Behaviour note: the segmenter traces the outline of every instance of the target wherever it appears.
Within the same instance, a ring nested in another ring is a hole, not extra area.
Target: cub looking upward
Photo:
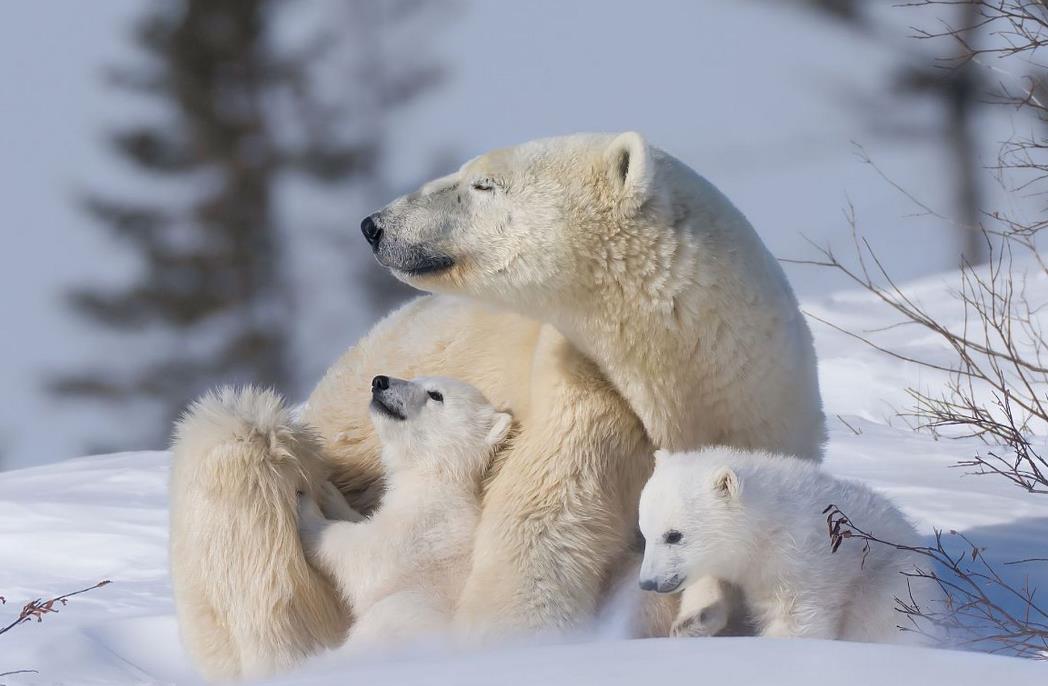
[[[497,448],[505,441],[513,420],[508,413],[497,411],[474,386],[448,378],[419,378],[411,382],[379,375],[372,382],[371,418],[382,444],[381,458],[387,474],[387,491],[376,514],[362,522],[328,520],[310,497],[300,499],[299,528],[307,555],[333,576],[356,617],[349,637],[355,641],[415,637],[448,628],[470,568],[474,534],[480,513],[480,483]]]

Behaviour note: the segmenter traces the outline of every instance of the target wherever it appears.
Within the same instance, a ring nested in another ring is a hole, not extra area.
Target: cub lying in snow
[[[378,375],[372,382],[371,418],[382,444],[381,458],[386,471],[387,489],[378,511],[369,520],[329,521],[310,497],[299,499],[299,526],[303,544],[311,558],[335,578],[355,617],[349,636],[353,641],[415,637],[447,628],[470,568],[474,534],[479,516],[479,487],[496,449],[505,441],[511,425],[511,415],[496,410],[474,386],[448,378],[419,378],[412,382]]]
[[[642,492],[639,515],[641,531],[646,541],[640,580],[641,589],[667,593],[680,592],[696,579],[711,575],[737,585],[745,596],[758,632],[764,636],[817,638],[898,643],[902,637],[894,598],[909,599],[906,572],[915,569],[915,555],[873,542],[866,556],[860,542],[846,543],[832,554],[824,509],[833,503],[860,527],[884,540],[900,544],[917,544],[917,533],[891,501],[856,483],[839,480],[820,470],[813,462],[785,456],[715,447],[691,453],[671,454],[658,450],[654,472]]]

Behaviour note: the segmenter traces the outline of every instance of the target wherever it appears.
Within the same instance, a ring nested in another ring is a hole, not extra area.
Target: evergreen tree
[[[946,25],[956,24],[963,28],[956,31],[955,54],[949,59],[918,49],[911,37],[900,34],[899,27],[888,26],[871,11],[875,4],[864,0],[802,0],[808,5],[881,42],[900,57],[900,65],[894,75],[890,95],[896,98],[918,97],[931,98],[939,102],[944,116],[937,131],[951,157],[952,188],[955,201],[954,216],[958,230],[959,254],[963,261],[974,264],[984,263],[988,258],[988,246],[981,228],[982,218],[980,210],[983,192],[980,182],[982,168],[978,158],[979,140],[976,127],[977,109],[991,96],[988,84],[982,83],[970,61],[981,23],[977,0],[949,0],[939,3],[931,2]],[[910,29],[912,36],[922,36],[920,29]],[[910,126],[898,126],[897,131],[911,130]],[[923,139],[930,132],[922,131],[918,133]]]
[[[57,378],[50,384],[55,393],[114,403],[154,403],[162,420],[134,440],[157,444],[167,439],[171,422],[190,399],[221,383],[253,383],[291,390],[294,372],[289,349],[289,328],[295,317],[280,220],[275,209],[276,184],[285,173],[300,173],[312,181],[344,184],[369,179],[377,167],[382,139],[357,126],[355,140],[346,135],[345,120],[356,115],[344,106],[355,101],[352,89],[369,85],[367,75],[345,80],[346,98],[321,97],[309,72],[337,43],[337,29],[327,37],[314,37],[304,49],[278,50],[273,32],[278,10],[289,11],[289,5],[271,0],[185,0],[151,4],[133,32],[146,64],[116,69],[109,74],[115,87],[157,100],[165,106],[169,119],[126,126],[110,137],[116,153],[144,176],[172,183],[169,197],[123,197],[91,191],[83,200],[84,209],[116,238],[133,249],[141,264],[135,281],[115,290],[84,286],[71,293],[71,305],[91,322],[149,347],[141,359],[117,360],[118,365],[92,368]],[[400,81],[395,97],[372,105],[368,116],[377,117],[410,100],[436,77],[424,68],[415,80]],[[344,20],[372,21],[359,2]],[[354,26],[355,31],[381,30],[381,26]]]

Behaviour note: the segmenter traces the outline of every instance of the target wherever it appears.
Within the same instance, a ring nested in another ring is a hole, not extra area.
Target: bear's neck
[[[702,427],[712,425],[710,419],[699,421],[701,409],[695,401],[695,387],[709,384],[720,371],[707,365],[712,356],[697,353],[708,349],[726,336],[719,309],[715,304],[692,294],[685,301],[680,294],[686,289],[683,284],[667,283],[657,288],[642,275],[619,273],[615,279],[605,279],[600,293],[581,293],[572,311],[555,313],[552,323],[573,344],[600,367],[602,372],[629,404],[656,447],[672,450],[693,449],[717,438],[704,435]]]
[[[605,375],[632,407],[656,447],[672,450],[687,450],[724,440],[723,409],[717,401],[744,370],[750,350],[739,344],[737,331],[758,331],[768,329],[767,314],[760,302],[767,301],[760,280],[746,274],[739,255],[756,249],[737,238],[735,251],[717,251],[714,245],[723,239],[671,232],[648,249],[665,257],[646,267],[613,270],[603,263],[592,267],[603,272],[599,293],[592,290],[578,294],[577,307],[552,322],[570,341],[600,366]],[[634,255],[642,248],[622,245],[618,252]]]
[[[712,441],[716,438],[702,435],[701,427],[705,422],[697,421],[693,390],[695,384],[709,381],[709,375],[696,369],[703,361],[696,358],[702,337],[694,335],[688,340],[673,333],[668,338],[665,333],[673,330],[673,324],[649,313],[619,314],[613,318],[576,322],[569,326],[558,326],[568,339],[599,366],[604,374],[626,400],[643,424],[648,435],[657,447],[672,450],[687,450]]]

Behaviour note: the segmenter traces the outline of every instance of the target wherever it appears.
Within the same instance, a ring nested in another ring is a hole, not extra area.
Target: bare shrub
[[[951,326],[900,287],[856,227],[853,209],[848,212],[855,254],[843,261],[829,247],[817,247],[819,257],[803,262],[838,271],[899,315],[899,325],[918,327],[944,343],[945,356],[923,359],[878,341],[876,333],[852,331],[817,317],[812,317],[899,360],[946,375],[941,389],[908,388],[913,405],[904,412],[916,428],[944,438],[977,437],[984,447],[961,459],[958,464],[972,473],[1000,477],[1031,494],[1048,495],[1048,315],[1045,288],[1031,289],[1032,279],[1048,279],[1048,264],[1037,248],[1039,235],[1048,224],[1048,210],[1032,218],[984,209],[977,230],[986,244],[989,261],[982,265],[963,262],[953,297],[962,312],[959,325]],[[1025,657],[1048,659],[1048,614],[1028,581],[1016,582],[983,554],[985,550],[963,533],[936,531],[933,544],[909,547],[877,538],[831,505],[825,512],[833,552],[848,539],[910,551],[928,561],[927,569],[915,569],[911,576],[937,584],[945,603],[929,605],[910,597],[897,599],[897,609],[906,620],[902,628],[924,632],[920,619],[930,622],[950,644]],[[987,100],[1013,109],[1030,120],[1032,133],[1005,141],[992,171],[1015,203],[1045,194],[1048,169],[1048,70],[1033,59],[1048,43],[1048,3],[1044,0],[919,0],[906,6],[951,8],[966,22],[956,26],[942,20],[939,30],[914,29],[921,40],[952,40],[961,46],[960,56],[943,61],[943,69],[978,66],[993,75],[997,83]],[[886,177],[860,148],[863,159],[926,214],[956,224]],[[1047,549],[1002,565],[1048,565]],[[987,39],[976,45],[971,38],[978,33]],[[1030,546],[1047,546],[1048,542],[1032,540]],[[1016,74],[1016,64],[1028,72]]]
[[[944,532],[935,530],[933,545],[921,546],[905,545],[883,540],[855,525],[846,514],[832,504],[825,509],[831,552],[835,552],[848,538],[860,541],[866,553],[872,545],[885,545],[924,558],[928,564],[904,573],[908,580],[922,580],[940,589],[941,599],[930,600],[915,593],[909,582],[910,594],[905,598],[896,598],[896,609],[904,619],[899,629],[917,633],[936,641],[947,641],[948,645],[1036,659],[1048,659],[1048,613],[1036,598],[1036,590],[1028,585],[1018,586],[1003,577],[995,564],[984,556],[984,550],[962,533],[950,529],[951,547],[944,544]],[[1048,560],[1026,559],[1004,564],[1044,563]],[[1012,610],[1013,605],[1022,609],[1018,612]],[[1011,602],[1001,602],[1002,595]]]

